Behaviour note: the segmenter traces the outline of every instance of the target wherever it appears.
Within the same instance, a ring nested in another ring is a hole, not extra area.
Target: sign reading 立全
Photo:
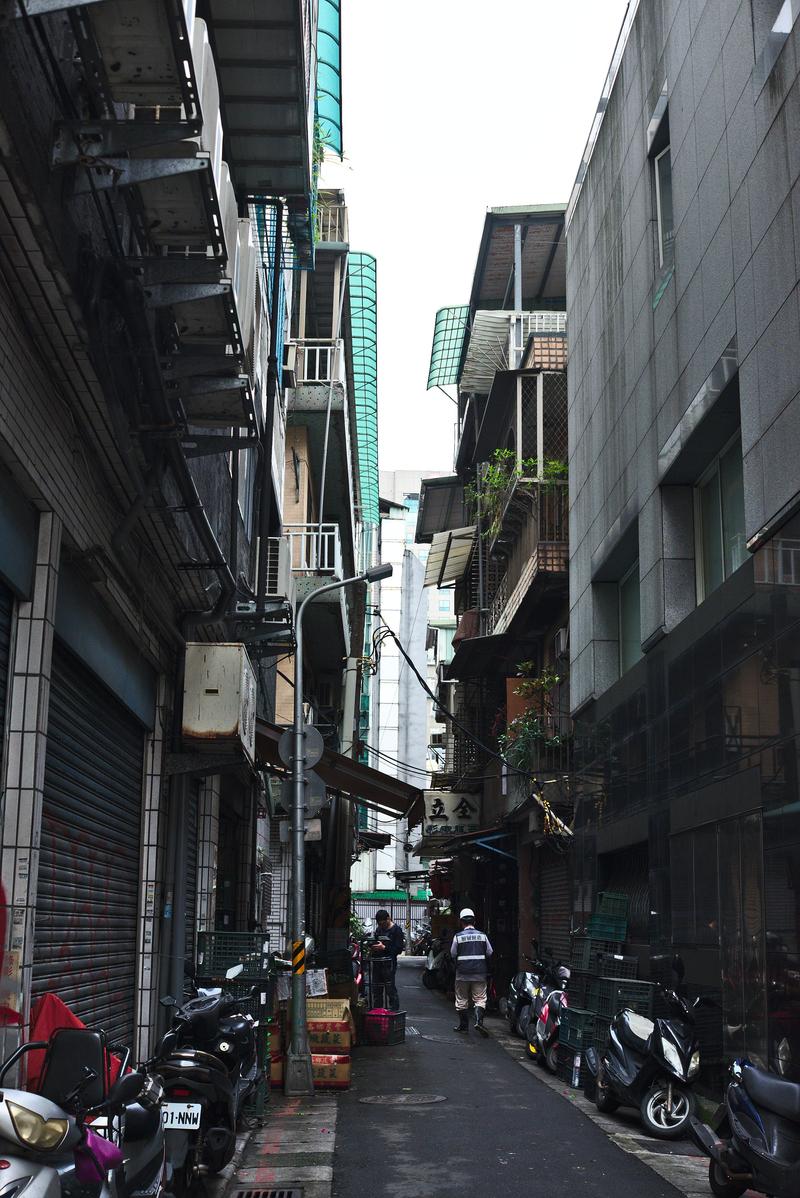
[[[423,827],[423,836],[428,837],[432,836],[451,837],[480,830],[481,807],[480,796],[475,794],[440,790],[426,790],[424,794],[425,808],[425,817]]]

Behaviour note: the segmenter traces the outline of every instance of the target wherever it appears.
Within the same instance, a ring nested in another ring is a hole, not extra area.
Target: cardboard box
[[[352,1043],[352,1030],[350,1020],[325,1020],[309,1018],[307,1023],[309,1042],[312,1052],[349,1054]]]
[[[351,1081],[351,1059],[349,1055],[312,1054],[312,1070],[315,1089],[342,1089],[349,1088]]]
[[[270,1084],[271,1088],[283,1088],[284,1080],[284,1056],[280,1049],[276,1049],[271,1052],[270,1061]]]
[[[341,1022],[347,1022],[352,1028],[353,1024],[350,1002],[346,999],[338,998],[309,998],[307,1002],[307,1017],[309,1021],[314,1020]]]

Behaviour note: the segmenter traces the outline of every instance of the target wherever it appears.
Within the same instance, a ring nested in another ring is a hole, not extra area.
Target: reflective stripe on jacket
[[[456,979],[484,978],[487,973],[487,958],[492,955],[493,950],[487,936],[472,927],[457,932],[452,940],[450,950],[456,969]]]

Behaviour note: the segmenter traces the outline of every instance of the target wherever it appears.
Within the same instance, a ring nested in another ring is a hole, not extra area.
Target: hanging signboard
[[[459,835],[478,831],[481,826],[481,796],[473,793],[455,792],[440,790],[426,790],[424,794],[425,814],[423,829],[423,835],[426,839],[432,836],[445,840]]]

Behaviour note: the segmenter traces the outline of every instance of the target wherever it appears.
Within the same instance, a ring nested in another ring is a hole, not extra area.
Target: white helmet
[[[459,918],[462,920],[469,918],[475,919],[475,914],[473,910],[469,908],[465,908],[461,910]]]

